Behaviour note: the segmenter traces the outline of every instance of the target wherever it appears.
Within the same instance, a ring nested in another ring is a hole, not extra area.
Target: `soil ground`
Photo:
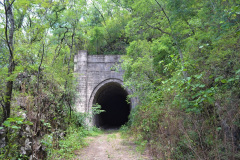
[[[146,151],[142,154],[136,151],[136,145],[132,142],[126,139],[121,138],[121,136],[119,132],[115,131],[108,131],[96,137],[89,137],[87,140],[89,145],[86,147],[74,153],[78,155],[78,158],[75,160],[149,160],[151,159],[148,153],[148,151]]]

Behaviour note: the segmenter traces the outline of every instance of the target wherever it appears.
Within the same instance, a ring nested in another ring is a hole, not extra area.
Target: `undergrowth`
[[[43,144],[47,147],[48,157],[49,160],[52,159],[72,159],[76,157],[75,151],[80,149],[88,145],[85,139],[88,136],[96,136],[102,133],[102,131],[97,128],[93,127],[90,129],[86,129],[82,127],[78,128],[74,127],[69,127],[66,132],[67,134],[67,136],[60,140],[59,141],[57,147],[53,147],[55,144],[52,143],[53,138],[52,135],[46,135],[42,141]]]
[[[122,138],[125,139],[127,139],[131,141],[135,141],[134,142],[136,145],[136,151],[142,154],[146,149],[148,144],[148,141],[144,140],[143,138],[137,139],[135,137],[132,133],[133,133],[129,124],[129,123],[126,124],[121,126],[120,131],[119,129]]]

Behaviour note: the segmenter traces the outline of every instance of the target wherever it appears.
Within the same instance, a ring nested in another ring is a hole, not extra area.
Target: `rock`
[[[6,137],[5,129],[4,128],[0,130],[0,148],[2,148],[6,146],[5,135]]]
[[[16,114],[24,119],[28,118],[27,117],[26,113],[25,113],[21,111]]]
[[[28,124],[25,130],[27,133],[31,133],[31,130],[29,125]]]
[[[22,155],[26,155],[26,152],[25,147],[21,147],[21,151],[20,152]]]
[[[28,137],[25,141],[25,150],[27,151],[31,151],[32,150],[31,145],[32,141],[31,143]]]
[[[5,138],[4,136],[1,140],[0,138],[0,148],[2,148],[6,146]]]
[[[0,129],[0,135],[3,135],[5,133],[5,129],[3,128],[4,129]]]
[[[42,150],[45,151],[46,151],[47,147],[44,145],[42,145]]]
[[[33,160],[33,155],[30,155],[29,160]]]
[[[63,139],[65,135],[64,131],[63,133],[62,131],[59,135],[61,139]]]

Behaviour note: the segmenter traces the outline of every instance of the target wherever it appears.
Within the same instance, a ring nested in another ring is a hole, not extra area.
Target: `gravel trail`
[[[122,139],[119,132],[113,131],[115,132],[106,132],[96,137],[89,137],[87,140],[89,144],[88,146],[75,153],[79,156],[76,160],[149,160],[152,158],[148,158],[151,156],[148,156],[147,151],[142,154],[136,152],[136,147],[134,143],[125,139]]]

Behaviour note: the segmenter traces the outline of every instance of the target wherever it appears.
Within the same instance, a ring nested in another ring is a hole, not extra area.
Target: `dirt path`
[[[75,153],[78,155],[78,160],[149,160],[150,158],[146,154],[142,155],[140,153],[136,152],[136,147],[133,142],[130,142],[126,140],[121,138],[120,133],[115,131],[115,132],[106,133],[99,135],[101,136],[94,137],[90,137],[88,140],[89,146]]]

